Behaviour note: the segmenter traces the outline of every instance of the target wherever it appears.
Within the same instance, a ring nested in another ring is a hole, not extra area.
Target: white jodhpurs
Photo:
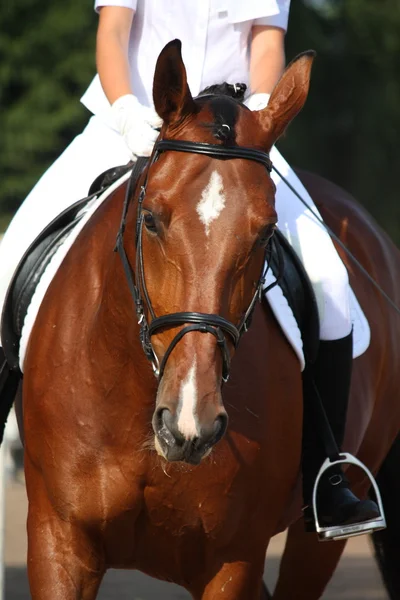
[[[109,168],[127,164],[130,159],[130,154],[121,136],[94,116],[90,119],[88,124],[81,134],[77,136],[60,156],[44,174],[21,205],[10,224],[0,244],[0,310],[2,310],[7,289],[13,274],[27,248],[47,225],[59,214],[78,200],[87,196],[90,186],[97,176]]]
[[[7,288],[14,272],[25,251],[47,224],[76,201],[86,196],[91,184],[98,175],[109,168],[127,163],[131,157],[122,137],[96,117],[92,117],[82,134],[78,135],[63,153],[45,173],[20,207],[9,226],[0,245],[0,309],[2,309]],[[347,272],[333,245],[329,235],[323,227],[273,171],[272,176],[277,187],[276,202],[279,228],[298,253],[308,273],[315,291],[319,311],[321,339],[328,340],[345,337],[351,330],[349,302],[349,286]],[[319,214],[312,200],[299,180],[277,149],[272,148],[271,159],[283,176],[287,178],[316,214]]]
[[[350,314],[350,295],[348,273],[334,246],[330,237],[324,226],[316,219],[314,215],[321,217],[309,194],[296,175],[277,149],[273,147],[270,154],[272,162],[282,176],[291,184],[312,210],[307,209],[274,170],[271,175],[277,187],[276,196],[276,209],[278,217],[278,226],[280,230],[298,254],[311,281],[317,301],[320,323],[320,339],[325,340],[333,340],[343,338],[351,332],[352,326]]]

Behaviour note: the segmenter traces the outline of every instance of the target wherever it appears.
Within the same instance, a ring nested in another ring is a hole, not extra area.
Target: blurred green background
[[[367,207],[396,242],[400,245],[400,204],[398,197],[400,114],[400,0],[293,0],[287,42],[287,60],[306,49],[313,48],[318,54],[314,69],[310,95],[305,109],[278,146],[291,164],[317,172],[345,188]],[[0,230],[4,226],[41,174],[83,127],[89,116],[79,99],[95,72],[94,50],[97,19],[91,0],[69,0],[65,2],[45,0],[3,0],[0,5]]]

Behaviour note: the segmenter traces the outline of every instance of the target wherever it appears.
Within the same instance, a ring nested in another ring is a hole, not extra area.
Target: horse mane
[[[201,123],[204,127],[211,130],[214,137],[223,142],[224,145],[234,145],[236,139],[235,126],[237,118],[238,108],[237,103],[242,104],[247,87],[245,83],[231,84],[225,82],[204,88],[196,98],[200,100],[203,98],[211,96],[210,103],[210,107],[214,116],[214,123]],[[223,101],[227,99],[231,100],[229,102]]]

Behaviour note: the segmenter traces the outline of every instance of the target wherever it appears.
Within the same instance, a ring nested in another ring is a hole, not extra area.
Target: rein
[[[269,266],[266,260],[269,252],[269,242],[266,246],[262,272],[251,300],[238,325],[232,323],[220,315],[197,312],[178,312],[156,317],[146,286],[144,266],[142,236],[144,218],[143,205],[147,187],[150,167],[156,162],[160,154],[167,151],[174,151],[206,155],[216,159],[227,159],[242,158],[260,163],[270,172],[272,168],[272,163],[267,153],[256,149],[238,146],[226,147],[217,144],[199,143],[180,140],[159,140],[154,147],[139,194],[137,204],[136,233],[135,243],[136,249],[136,264],[134,270],[125,251],[123,239],[125,230],[128,210],[136,182],[146,165],[147,159],[139,157],[136,162],[127,187],[120,225],[114,250],[119,253],[133,300],[140,329],[139,336],[145,355],[152,365],[155,376],[161,380],[168,359],[174,348],[187,333],[197,331],[214,335],[222,355],[222,377],[224,382],[228,381],[230,368],[230,355],[227,339],[227,335],[236,349],[243,333],[247,331],[257,299],[261,300],[264,283]],[[174,337],[160,363],[152,345],[151,337],[162,329],[175,327],[185,325]],[[145,312],[146,306],[152,320],[148,323]],[[274,286],[274,282],[267,290]]]

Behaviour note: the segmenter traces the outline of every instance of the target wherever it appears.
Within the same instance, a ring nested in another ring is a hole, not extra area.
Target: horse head
[[[290,64],[272,93],[268,107],[255,113],[231,97],[211,94],[193,98],[189,89],[179,41],[175,39],[165,47],[158,58],[154,80],[153,94],[156,111],[163,120],[160,138],[147,171],[139,200],[140,212],[133,215],[128,223],[137,228],[137,267],[143,296],[144,318],[149,322],[152,352],[156,361],[162,365],[153,422],[156,450],[169,461],[182,460],[197,465],[226,431],[228,420],[221,393],[222,380],[227,378],[231,358],[255,301],[265,263],[266,247],[277,223],[274,201],[275,188],[269,174],[268,152],[293,118],[301,109],[307,97],[313,53],[305,53]]]

